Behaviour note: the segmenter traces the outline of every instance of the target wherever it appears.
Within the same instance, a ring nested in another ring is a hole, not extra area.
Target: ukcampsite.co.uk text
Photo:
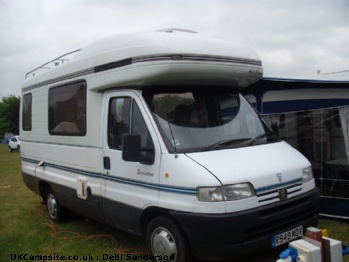
[[[42,255],[20,254],[11,254],[10,257],[11,261],[39,261],[43,262],[48,261],[119,261],[123,260],[130,261],[152,261],[156,260],[161,261],[165,261],[174,260],[174,257],[170,256],[155,256],[146,254],[142,255],[126,254],[118,255],[116,254],[112,255],[106,254],[98,255],[92,256],[94,255],[85,255],[81,256],[75,255],[68,255],[70,256],[56,254],[52,255]]]

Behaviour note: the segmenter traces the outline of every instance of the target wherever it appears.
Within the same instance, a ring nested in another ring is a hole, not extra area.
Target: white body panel
[[[215,175],[223,185],[235,184],[248,182],[252,184],[257,193],[257,197],[240,200],[236,201],[226,202],[226,212],[235,212],[272,203],[279,201],[277,191],[280,188],[292,186],[294,188],[288,192],[289,196],[296,196],[308,191],[315,187],[314,179],[308,183],[302,184],[302,170],[311,164],[297,151],[284,142],[279,143],[234,149],[220,150],[211,152],[197,153],[189,154],[189,157],[204,167]],[[259,196],[259,194],[265,194],[271,192],[265,196]],[[219,159],[219,164],[216,163]]]
[[[188,188],[195,192],[198,186],[218,186],[220,185],[219,181],[202,166],[198,165],[184,154],[179,154],[176,159],[172,154],[162,154],[162,161],[160,171],[160,184],[172,187],[177,187]],[[170,207],[176,210],[180,209],[186,212],[205,213],[225,213],[225,203],[223,202],[210,203],[198,201],[196,193],[188,195],[186,194],[179,194],[174,198],[173,194],[162,190],[159,197],[159,205],[165,208]],[[165,176],[167,172],[168,177]]]
[[[266,185],[264,184],[276,184],[280,182],[276,174],[281,173],[283,178],[283,182],[290,180],[302,178],[302,173],[298,171],[310,165],[308,161],[294,149],[290,149],[289,145],[284,142],[279,142],[281,143],[270,144],[251,147],[247,147],[235,149],[219,150],[211,152],[197,153],[188,154],[189,156],[197,162],[204,166],[214,174],[219,174],[219,179],[222,184],[231,184],[252,181],[254,188],[257,189]],[[217,158],[223,164],[217,165]]]

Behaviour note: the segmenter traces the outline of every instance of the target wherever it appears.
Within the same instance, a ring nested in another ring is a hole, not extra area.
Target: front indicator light
[[[308,168],[304,168],[302,172],[302,183],[308,182],[309,181],[313,179],[313,175],[312,168],[310,167],[306,167]]]

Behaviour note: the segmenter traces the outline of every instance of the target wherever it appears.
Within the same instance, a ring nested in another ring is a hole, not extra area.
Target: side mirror
[[[125,161],[135,162],[139,162],[141,158],[141,153],[140,155],[141,147],[141,136],[138,134],[125,134],[124,133],[122,141],[123,139],[122,155],[122,159]]]

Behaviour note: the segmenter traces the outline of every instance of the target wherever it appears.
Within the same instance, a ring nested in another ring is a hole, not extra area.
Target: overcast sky
[[[239,42],[252,47],[261,57],[264,68],[264,76],[287,77],[314,77],[319,69],[323,73],[336,71],[349,70],[349,0],[343,0],[167,0],[0,0],[0,98],[11,94],[20,95],[22,83],[27,72],[65,53],[85,46],[94,41],[111,35],[136,32],[147,32],[172,27],[182,28],[194,30],[203,35]]]

